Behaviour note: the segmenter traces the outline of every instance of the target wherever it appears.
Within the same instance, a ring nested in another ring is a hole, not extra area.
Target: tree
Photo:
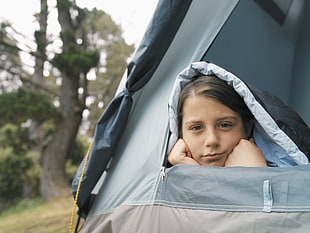
[[[91,46],[103,52],[104,54],[104,58],[101,62],[101,68],[96,69],[96,76],[97,78],[95,82],[90,82],[89,89],[89,94],[92,99],[92,104],[88,105],[90,113],[88,119],[90,122],[89,130],[91,135],[93,134],[98,119],[106,107],[113,97],[124,72],[127,63],[127,59],[134,50],[134,45],[127,45],[122,36],[122,31],[120,27],[114,23],[110,15],[102,11],[95,9],[88,13],[92,16],[88,20],[83,26],[89,30],[89,42]]]
[[[36,50],[29,53],[35,59],[34,74],[29,74],[21,69],[16,72],[10,72],[14,77],[18,77],[19,83],[23,88],[11,93],[11,99],[16,98],[16,104],[0,106],[0,112],[13,115],[10,122],[21,128],[21,123],[31,118],[30,132],[38,132],[40,124],[51,119],[48,130],[43,133],[44,137],[37,137],[37,145],[42,146],[40,162],[42,172],[40,181],[41,189],[41,195],[45,201],[60,196],[68,191],[68,181],[65,169],[67,158],[75,153],[76,138],[83,116],[83,111],[89,108],[94,112],[100,111],[98,104],[106,105],[113,95],[126,66],[126,60],[135,48],[131,45],[127,45],[122,37],[122,32],[119,26],[115,24],[110,16],[102,11],[96,9],[90,10],[80,8],[71,0],[57,0],[58,20],[61,27],[60,38],[62,42],[62,52],[55,54],[52,60],[48,60],[53,54],[47,54],[46,47],[49,43],[49,37],[46,33],[46,25],[48,14],[46,0],[41,0],[41,10],[37,17],[39,24],[39,29],[35,33]],[[18,58],[19,48],[14,40],[7,40],[7,31],[1,29],[0,40],[0,49],[6,51],[7,56],[11,55],[12,63],[4,60],[0,65],[10,66],[12,71],[21,65],[15,67],[14,62]],[[48,63],[53,66],[50,76],[46,77],[42,74]],[[0,95],[0,102],[7,103],[9,99],[6,95]],[[58,106],[48,107],[47,103],[52,104],[53,100],[57,102]],[[22,101],[17,98],[22,93],[25,97],[21,97],[26,101]],[[3,117],[0,122],[4,125],[7,123]],[[15,49],[13,54],[9,52],[11,47]],[[42,106],[39,114],[36,108]],[[90,70],[93,75],[90,79],[89,77]],[[76,162],[77,158],[69,159]],[[62,80],[56,84],[55,80]],[[17,113],[23,110],[22,114]]]
[[[47,29],[48,9],[47,0],[40,0],[40,12],[37,16],[37,20],[39,24],[39,30],[34,31],[34,36],[37,47],[35,52],[33,53],[35,62],[34,70],[34,74],[30,77],[31,83],[30,89],[37,92],[43,90],[39,89],[43,86],[44,76],[44,63],[46,62],[47,58],[46,52],[46,48],[48,44],[47,33]],[[35,121],[33,117],[30,122],[29,131],[29,136],[31,140],[37,142],[32,150],[40,153],[42,150],[42,145],[40,141],[44,140],[44,131],[41,127],[39,122]]]
[[[14,91],[3,93],[0,97],[0,177],[0,209],[6,207],[17,199],[23,197],[35,197],[38,193],[38,183],[39,177],[38,175],[39,169],[36,163],[39,157],[29,153],[35,144],[35,142],[29,138],[29,127],[22,127],[23,123],[28,122],[28,119],[33,119],[39,126],[43,123],[55,120],[59,115],[58,109],[53,105],[50,97],[44,94],[23,88],[20,88]]]
[[[31,142],[29,142],[27,136],[27,132],[25,128],[16,127],[16,125],[6,124],[6,126],[0,129],[0,211],[7,207],[11,204],[17,199],[24,195],[24,194],[28,195],[33,193],[31,189],[31,193],[25,193],[25,187],[30,185],[29,179],[27,179],[29,173],[27,172],[29,168],[33,167],[33,162],[30,158],[25,155]]]
[[[21,84],[20,80],[18,76],[22,71],[21,62],[19,54],[19,49],[17,46],[17,41],[12,37],[10,32],[14,31],[9,22],[1,22],[0,27],[0,55],[1,53],[0,60],[0,94],[9,91],[11,91],[19,87]]]
[[[92,67],[96,67],[99,59],[98,51],[85,51],[77,42],[76,31],[80,29],[84,17],[84,12],[79,8],[67,0],[57,0],[58,20],[61,26],[61,37],[63,44],[62,49],[62,53],[56,55],[53,59],[52,64],[61,72],[62,78],[62,83],[60,93],[60,107],[61,117],[57,123],[52,139],[43,152],[42,161],[41,191],[43,199],[47,200],[58,197],[67,192],[68,185],[65,174],[65,166],[67,155],[71,149],[78,131],[82,117],[82,113],[85,108],[86,91],[87,83],[86,75]],[[84,85],[84,91],[82,95],[79,95],[79,88]],[[70,11],[74,11],[77,15],[72,17]]]
[[[81,9],[72,2],[68,0],[57,0],[58,20],[61,26],[62,53],[56,54],[51,63],[61,72],[62,79],[62,83],[59,97],[61,117],[56,126],[53,138],[44,151],[42,159],[42,168],[41,191],[44,199],[46,200],[57,197],[66,191],[67,187],[67,181],[65,178],[65,164],[68,154],[72,147],[81,123],[83,110],[87,109],[86,100],[89,95],[88,89],[89,81],[86,74],[93,68],[97,67],[100,63],[100,53],[105,52],[107,58],[111,59],[107,51],[118,43],[123,46],[122,59],[119,59],[120,63],[114,65],[119,70],[117,76],[121,77],[125,67],[126,59],[132,51],[133,47],[126,44],[121,38],[121,30],[119,30],[115,23],[108,22],[104,33],[98,33],[99,26],[88,27],[94,25],[99,16],[106,15],[102,11]],[[113,75],[109,78],[113,80]],[[102,91],[102,95],[107,94]]]

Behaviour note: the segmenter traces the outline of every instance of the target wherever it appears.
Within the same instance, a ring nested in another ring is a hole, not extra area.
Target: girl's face
[[[239,143],[240,139],[245,138],[245,134],[241,117],[229,108],[216,100],[201,96],[193,96],[186,99],[183,106],[182,133],[183,139],[187,145],[193,159],[197,161],[200,165],[207,166],[224,166],[225,162],[235,146]]]

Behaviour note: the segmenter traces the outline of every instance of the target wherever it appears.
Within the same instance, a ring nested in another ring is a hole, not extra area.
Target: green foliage
[[[87,150],[88,145],[87,143],[87,139],[81,135],[78,135],[71,150],[68,155],[68,160],[70,160],[73,165],[79,165],[83,158]]]
[[[20,84],[18,75],[19,76],[23,71],[19,54],[19,49],[17,46],[17,42],[15,38],[12,34],[13,29],[9,22],[0,22],[0,52],[1,56],[0,57],[0,94],[9,90],[15,89]]]
[[[77,15],[70,20],[72,21],[67,20],[72,24],[71,28],[61,32],[61,37],[63,41],[64,45],[64,50],[60,53],[55,55],[51,62],[58,70],[66,74],[71,77],[79,78],[79,74],[87,74],[91,68],[96,67],[99,61],[100,57],[100,52],[96,49],[91,49],[77,43],[75,39],[79,38],[84,41],[87,38],[80,38],[84,33],[83,23],[87,18],[87,11],[78,7],[74,4],[69,1],[59,1],[58,4],[59,9],[63,9],[64,11],[68,11],[68,9],[75,10]]]
[[[16,198],[21,197],[23,189],[22,189],[25,176],[24,175],[26,170],[33,165],[32,161],[28,158],[24,156],[16,155],[8,148],[6,149],[0,149],[0,197],[1,199],[5,198],[5,199],[9,197],[10,200],[14,200]]]
[[[23,197],[30,198],[35,198],[39,196],[40,196],[40,181],[41,169],[39,161],[40,161],[40,153],[38,152],[32,151],[28,151],[28,152],[25,156],[26,158],[31,160],[32,165],[26,169],[23,182],[24,189],[23,192]]]
[[[71,183],[78,168],[78,167],[82,161],[87,151],[88,146],[87,141],[87,137],[82,135],[78,135],[72,148],[68,155],[68,159],[66,165],[66,172],[69,183]]]
[[[80,8],[77,6],[76,7],[77,12],[78,10],[78,14],[75,20],[77,21],[75,22],[79,25],[86,20],[87,16],[86,11],[84,9]]]
[[[0,116],[1,114],[0,123],[0,127],[8,123],[19,124],[23,123],[28,119],[33,119],[39,123],[52,119],[57,119],[59,116],[59,110],[54,106],[50,97],[46,95],[39,92],[34,92],[20,87],[17,91],[6,93],[0,95]]]
[[[115,23],[110,15],[103,11],[95,8],[90,11],[86,9],[84,10],[87,14],[87,20],[83,23],[84,31],[86,31],[91,35],[95,36],[100,35],[98,36],[100,37],[96,39],[102,39],[105,41],[113,40],[116,41],[122,39],[122,30],[120,26]],[[89,41],[94,44],[97,42],[95,41]]]
[[[17,42],[15,38],[9,32],[13,29],[10,23],[8,22],[0,22],[0,38],[1,52],[12,52],[16,56],[19,50],[17,46]]]
[[[125,70],[128,57],[133,51],[134,47],[126,44],[122,36],[121,27],[112,20],[111,16],[100,10],[94,9],[90,11],[86,9],[81,9],[74,5],[74,1],[57,1],[57,8],[70,9],[71,15],[67,25],[72,24],[71,30],[61,31],[61,37],[64,41],[64,50],[60,53],[55,55],[51,62],[62,73],[61,78],[67,76],[76,78],[76,82],[84,78],[92,67],[101,67],[105,69],[96,69],[96,80],[81,82],[84,93],[91,95],[97,103],[91,106],[91,113],[103,110],[96,107],[103,100],[106,104],[112,97]],[[46,95],[23,88],[10,92],[3,88],[0,97],[0,198],[0,210],[2,201],[8,201],[4,197],[9,197],[16,200],[25,194],[25,184],[32,189],[33,194],[38,194],[40,171],[39,158],[41,152],[33,152],[33,142],[29,140],[28,129],[20,126],[30,118],[41,126],[45,136],[39,139],[41,148],[51,143],[55,126],[60,118],[59,110],[53,104],[53,99]],[[16,71],[18,63],[21,68],[16,41],[7,39],[15,37],[4,37],[7,35],[2,26],[0,33],[0,41],[6,42],[7,47],[0,47],[1,54],[0,65],[4,64],[2,70],[6,71],[10,69]],[[66,167],[68,181],[72,180],[77,168],[84,156],[88,146],[87,139],[78,138],[68,156]],[[56,78],[52,72],[50,76],[43,79],[42,87],[47,87],[43,90],[54,88],[59,92],[59,87],[55,83]],[[39,38],[44,37],[44,31],[35,31],[35,37],[39,52],[43,49],[47,42]],[[14,73],[16,77],[21,78],[22,70]],[[99,65],[101,53],[104,59]],[[35,54],[41,57],[45,54]],[[97,116],[93,122],[97,122]],[[80,105],[82,100],[80,97]]]
[[[98,51],[96,50],[90,51],[92,50],[84,50],[78,46],[77,45],[73,45],[67,50],[66,50],[59,54],[56,54],[54,58],[52,60],[52,64],[62,72],[78,77],[79,74],[84,74],[88,73],[91,68],[97,66],[100,56]]]
[[[12,154],[17,155],[22,155],[26,154],[31,147],[33,143],[32,142],[29,138],[28,133],[28,129],[26,128],[19,127],[15,125],[9,124],[8,124],[1,128],[0,133],[0,147],[5,148],[11,148],[12,152]]]
[[[64,42],[64,40],[67,40],[72,41],[72,43],[74,43],[75,33],[75,31],[71,30],[65,30],[67,31],[62,31],[60,32],[60,36]]]
[[[104,69],[97,69],[96,80],[89,81],[89,87],[88,92],[93,98],[92,104],[88,106],[90,113],[88,120],[91,122],[89,132],[92,136],[97,120],[113,97],[120,81],[126,69],[127,60],[134,50],[134,46],[126,43],[122,36],[122,28],[114,22],[111,16],[103,11],[102,11],[95,8],[90,11],[86,9],[88,17],[83,24],[84,31],[88,33],[87,38],[88,46],[91,48],[95,48],[101,51],[105,58],[99,66],[100,68],[104,66]]]
[[[0,131],[0,210],[20,198],[24,195],[29,196],[37,196],[39,192],[39,175],[38,154],[28,152],[32,145],[32,142],[28,138],[28,132],[27,128],[22,128],[15,125],[7,124]]]

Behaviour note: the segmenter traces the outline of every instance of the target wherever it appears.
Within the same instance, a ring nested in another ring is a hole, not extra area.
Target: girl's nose
[[[215,131],[213,130],[209,130],[206,132],[205,139],[205,146],[209,147],[213,147],[218,145],[218,137]]]

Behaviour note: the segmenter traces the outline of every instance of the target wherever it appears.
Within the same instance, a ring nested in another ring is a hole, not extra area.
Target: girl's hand
[[[265,159],[261,151],[255,144],[253,139],[248,140],[244,139],[241,139],[239,143],[235,146],[233,150],[228,157],[225,163],[225,166],[236,166],[257,167],[263,167],[267,166],[266,160]]]
[[[169,163],[173,165],[180,164],[197,165],[201,165],[193,159],[189,150],[186,144],[183,139],[178,139],[178,140],[174,146],[173,147],[169,155],[168,154],[168,159]]]

